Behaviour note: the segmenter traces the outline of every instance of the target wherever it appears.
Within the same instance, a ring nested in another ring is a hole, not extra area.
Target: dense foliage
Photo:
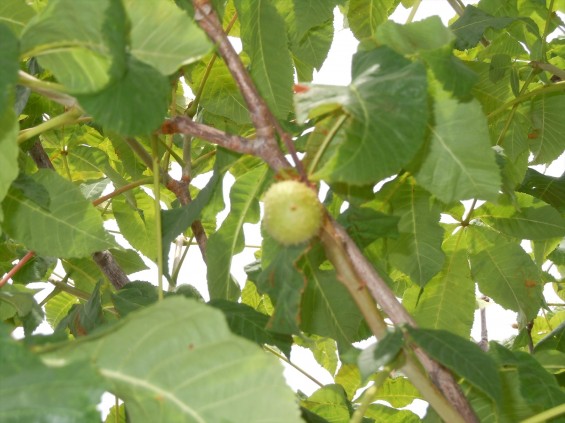
[[[1,0],[0,11],[0,268],[5,276],[0,283],[0,421],[5,422],[100,422],[97,405],[106,390],[124,403],[113,407],[106,422],[416,422],[423,419],[403,408],[418,398],[431,404],[423,421],[476,422],[565,421],[565,306],[546,297],[565,299],[565,178],[545,175],[539,165],[565,165],[565,2],[561,0],[485,0],[465,7],[460,0],[444,1],[455,13],[448,27],[437,16],[418,21],[419,0],[123,0]],[[260,222],[262,197],[273,181],[296,180],[317,191],[323,186],[324,221],[318,234],[302,244],[281,245],[265,234],[243,281],[233,277],[234,257],[246,247],[244,225]],[[334,9],[339,11],[360,43],[353,59],[350,86],[311,85],[314,72],[323,65],[334,38]],[[308,396],[287,387],[279,360],[289,361],[292,345],[307,347],[335,380]],[[490,344],[485,324],[481,340],[470,338],[476,309],[485,307],[485,299],[515,313],[518,336]],[[198,249],[207,269],[207,292],[199,292],[190,278],[178,278],[188,250]],[[147,268],[142,257],[155,262],[156,273],[149,282],[130,277]],[[413,11],[405,25],[387,19],[401,5]],[[27,284],[47,282],[49,292],[38,304],[36,291]],[[380,340],[362,351],[354,345],[373,334]],[[237,55],[225,34],[241,39],[243,50]],[[51,335],[33,334],[44,320],[54,329]],[[211,178],[200,191],[191,182],[205,173]],[[227,177],[234,178],[226,206],[223,191]],[[22,340],[11,335],[16,327],[24,327]],[[216,218],[227,206],[229,213],[221,223]]]

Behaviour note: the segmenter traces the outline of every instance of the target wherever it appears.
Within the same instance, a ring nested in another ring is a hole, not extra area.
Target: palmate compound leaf
[[[134,422],[202,423],[207,422],[300,422],[298,408],[291,390],[286,386],[280,364],[256,345],[231,333],[221,312],[196,301],[180,297],[172,297],[128,315],[114,327],[50,354],[47,359],[66,362],[87,359],[91,361],[111,387],[111,391],[124,401],[130,418]]]
[[[415,176],[418,183],[445,203],[472,198],[478,198],[486,200],[496,200],[501,182],[500,170],[495,161],[495,152],[491,149],[487,122],[480,105],[476,100],[464,103],[448,98],[447,93],[437,93],[434,104],[434,126],[430,128],[431,138],[426,149],[426,154],[416,166]],[[469,129],[462,128],[463,125],[470,125]]]
[[[104,390],[101,378],[88,362],[78,362],[63,366],[50,367],[43,364],[39,358],[10,337],[2,325],[0,332],[0,388],[0,394],[2,398],[0,405],[0,420],[5,423],[36,422],[40,423],[57,422],[80,423],[100,422],[100,414],[96,407]]]
[[[498,370],[495,361],[489,356],[476,344],[465,338],[460,337],[450,332],[443,330],[419,329],[406,326],[406,329],[411,339],[434,359],[468,381],[472,385],[486,394],[497,403],[502,395],[501,381],[498,376]]]
[[[29,182],[23,184],[39,185],[48,193],[49,199],[48,204],[38,202],[36,198],[25,195],[33,192],[12,187],[8,193],[3,203],[4,220],[3,229],[11,238],[24,244],[27,248],[36,252],[40,255],[64,258],[81,257],[86,257],[95,252],[116,246],[103,227],[103,222],[97,210],[83,196],[79,188],[54,172],[49,170],[40,170],[28,178]]]
[[[126,68],[125,55],[127,29],[126,18],[122,3],[111,0],[102,0],[94,2],[87,0],[57,0],[48,2],[45,8],[29,22],[22,34],[22,51],[25,56],[35,56],[41,65],[53,72],[58,81],[75,94],[93,93],[102,89],[113,80],[122,76]]]
[[[345,97],[341,92],[336,99],[326,98],[325,104],[344,101],[343,108],[352,116],[344,126],[346,139],[338,148],[335,154],[313,177],[332,182],[344,182],[355,185],[362,185],[376,182],[397,172],[412,159],[423,143],[428,114],[428,101],[426,71],[424,66],[418,63],[413,63],[386,47],[380,47],[371,51],[358,52],[353,59],[353,80]]]

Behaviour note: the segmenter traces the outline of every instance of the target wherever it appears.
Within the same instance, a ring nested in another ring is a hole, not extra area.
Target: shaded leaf
[[[47,302],[45,306],[45,312],[47,321],[53,329],[57,327],[61,321],[66,316],[73,305],[77,304],[77,298],[63,291],[61,291]]]
[[[125,316],[131,312],[141,309],[158,301],[158,297],[157,288],[149,282],[135,281],[127,284],[120,290],[112,294],[112,301],[117,311],[122,317]]]
[[[269,171],[267,167],[261,165],[237,178],[230,192],[230,213],[219,229],[208,239],[207,256],[208,269],[207,274],[208,288],[211,299],[226,299],[233,300],[239,297],[240,290],[233,279],[230,272],[233,256],[243,250],[244,244],[244,238],[243,227],[244,223],[257,223],[259,219],[259,206],[258,199]]]
[[[465,6],[463,15],[450,26],[457,38],[455,45],[456,49],[463,50],[474,47],[480,40],[485,32],[488,28],[501,29],[507,26],[516,19],[508,17],[495,17],[472,5]]]
[[[544,175],[537,171],[531,168],[528,168],[524,179],[519,187],[517,187],[517,191],[524,192],[542,200],[551,205],[561,212],[565,212],[565,173],[560,177],[556,178],[548,175]]]
[[[401,350],[404,344],[404,340],[403,333],[399,330],[388,331],[385,337],[379,340],[373,350],[373,357],[375,361],[374,366],[379,367],[386,366],[392,362],[397,356]]]
[[[266,329],[269,320],[269,316],[259,312],[247,305],[224,300],[211,300],[208,304],[222,311],[226,318],[228,325],[233,333],[248,339],[260,345],[266,344],[277,347],[288,357],[290,357],[292,341],[292,337],[288,335],[279,334]]]
[[[286,247],[280,248],[268,266],[261,273],[257,282],[257,287],[260,292],[268,294],[275,306],[275,309],[268,326],[272,330],[283,333],[299,333],[300,311],[300,302],[302,293],[305,287],[306,281],[304,275],[296,269],[296,264],[298,259],[304,252],[304,245]]]
[[[443,236],[443,230],[439,225],[440,209],[437,203],[432,200],[429,194],[417,186],[405,183],[397,191],[393,199],[394,215],[401,217],[397,228],[401,235],[395,239],[389,240],[390,261],[393,265],[406,274],[418,285],[423,286],[436,274],[442,269],[445,257],[441,247]]]
[[[343,225],[352,238],[360,248],[364,248],[379,238],[385,237],[390,238],[394,238],[399,235],[398,230],[399,216],[394,216],[382,213],[367,207],[356,207],[351,205],[348,209],[338,217],[338,222]]]
[[[40,255],[63,257],[85,257],[96,251],[115,246],[103,228],[101,218],[97,210],[82,195],[78,187],[50,170],[40,170],[30,177],[34,182],[43,186],[48,193],[50,199],[49,210],[44,209],[23,193],[12,189],[8,194],[3,204],[5,218],[4,229],[11,237],[23,243],[28,249],[33,250]],[[28,224],[33,221],[33,225]]]
[[[474,386],[490,396],[494,401],[498,402],[502,395],[501,380],[497,377],[498,371],[494,360],[483,352],[478,345],[468,340],[443,330],[418,329],[407,326],[406,329],[413,340],[432,357],[465,379]]]
[[[19,47],[18,40],[10,29],[3,23],[0,14],[0,50],[2,54],[0,57],[0,120],[5,119],[7,103],[8,96],[12,93],[12,88],[18,80],[19,60]],[[2,140],[2,135],[0,132],[0,143]],[[0,129],[4,126],[0,124]]]
[[[19,127],[16,117],[11,107],[5,107],[4,112],[0,112],[0,168],[2,170],[0,173],[0,204],[8,192],[10,186],[18,175],[18,159],[19,150],[17,138]],[[2,213],[0,208],[0,225],[2,222]],[[0,99],[0,111],[2,110]]]
[[[464,103],[441,96],[435,98],[434,109],[434,126],[430,129],[432,134],[427,153],[418,167],[415,176],[418,182],[425,188],[445,203],[472,198],[478,198],[488,200],[496,200],[501,183],[500,171],[495,161],[494,151],[490,147],[490,139],[486,119],[477,100]],[[473,122],[473,131],[461,131],[461,123],[467,121]]]
[[[381,47],[373,50],[356,53],[353,59],[353,79],[345,99],[342,94],[333,101],[345,101],[343,106],[352,116],[344,126],[346,140],[340,145],[334,155],[314,176],[333,182],[344,182],[355,185],[362,185],[378,181],[399,171],[418,151],[424,140],[428,106],[426,70],[423,65],[411,62],[386,47]],[[327,97],[325,103],[331,103]]]
[[[562,322],[559,326],[552,330],[552,331],[536,344],[534,351],[536,352],[541,351],[552,350],[556,350],[565,353],[565,322]]]
[[[268,356],[258,346],[231,334],[221,312],[192,300],[174,296],[126,317],[118,324],[95,337],[90,337],[51,354],[50,358],[59,362],[75,361],[88,358],[112,387],[112,392],[124,400],[131,421],[159,421],[176,422],[235,421],[258,422],[268,420],[275,422],[299,422],[299,413],[292,392],[285,384],[281,367],[274,357]],[[257,401],[259,392],[263,401]],[[122,359],[127,350],[127,360]]]
[[[348,291],[338,279],[334,270],[320,270],[308,255],[304,259],[301,268],[308,282],[303,290],[301,305],[301,329],[307,333],[333,338],[343,349],[353,343],[369,337],[370,333],[364,321],[363,316],[356,306]]]
[[[0,302],[10,307],[12,311],[10,316],[3,316],[7,319],[17,317],[13,322],[17,325],[23,325],[25,335],[30,336],[43,320],[44,316],[43,311],[34,298],[35,291],[21,286],[6,284],[0,292]],[[6,310],[2,313],[6,315]]]
[[[507,241],[502,237],[476,226],[469,227],[467,242],[471,250],[470,259],[472,276],[477,282],[481,292],[491,298],[503,307],[518,312],[523,312],[528,322],[535,317],[541,305],[543,284],[541,283],[539,270],[530,257],[518,244]]]
[[[412,287],[405,291],[402,303],[414,317],[419,326],[432,329],[444,329],[463,337],[469,337],[474,320],[475,302],[475,283],[471,277],[467,254],[463,246],[458,246],[460,236],[456,235],[444,242],[444,250],[448,253],[442,270],[428,282],[422,291],[420,287]],[[451,244],[446,248],[446,243]]]
[[[101,90],[91,94],[83,94],[77,95],[80,105],[93,116],[94,120],[109,129],[125,135],[139,135],[146,134],[156,129],[163,121],[167,110],[170,87],[167,78],[152,67],[130,56],[127,65],[127,69],[121,78],[114,81]]]

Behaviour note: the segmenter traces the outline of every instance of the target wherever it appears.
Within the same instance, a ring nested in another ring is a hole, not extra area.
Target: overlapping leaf
[[[114,246],[113,242],[103,228],[102,219],[97,211],[82,195],[78,187],[50,170],[42,170],[31,176],[32,183],[40,185],[48,193],[49,203],[48,207],[38,202],[19,189],[13,189],[9,191],[3,203],[4,219],[3,228],[12,238],[22,242],[25,246],[41,255],[61,257],[65,258],[76,257],[85,257],[95,252]]]
[[[4,110],[7,106],[7,101],[8,97],[12,92],[12,88],[17,81],[18,77],[19,63],[18,64],[19,48],[18,40],[12,32],[0,19],[0,50],[2,53],[0,56],[0,117],[5,114]]]
[[[7,107],[0,115],[0,169],[3,169],[0,173],[0,204],[8,192],[11,183],[16,179],[18,173],[18,164],[17,159],[19,152],[17,137],[19,126],[15,116],[11,107]],[[0,208],[0,224],[2,221],[2,212]]]
[[[249,56],[251,60],[250,67],[250,73],[260,92],[275,116],[279,118],[286,118],[292,107],[292,95],[293,73],[292,63],[285,35],[284,22],[273,5],[268,0],[234,0],[241,25],[241,35],[244,50]]]
[[[434,126],[430,128],[432,134],[427,153],[418,168],[415,175],[418,182],[445,203],[472,198],[478,198],[488,200],[494,200],[497,196],[501,182],[500,171],[495,161],[494,152],[490,147],[490,139],[486,120],[477,101],[462,103],[442,96],[435,99],[434,108]],[[473,131],[461,131],[461,125],[468,120],[473,121]]]
[[[94,2],[86,0],[56,0],[48,3],[44,10],[30,21],[22,33],[22,50],[26,56],[36,56],[40,64],[53,72],[58,80],[74,93],[81,94],[96,92],[108,85],[111,81],[122,76],[126,68],[125,56],[126,38],[126,18],[121,2],[106,0]]]
[[[400,2],[400,0],[350,0],[347,16],[351,30],[355,36],[359,40],[373,36],[377,27],[387,20],[388,16],[394,11]]]
[[[154,3],[136,0],[125,0],[124,5],[131,24],[130,37],[130,53],[140,61],[152,66],[164,75],[170,75],[182,65],[193,62],[208,52],[212,46],[205,35],[188,15],[171,3],[161,1]]]
[[[9,27],[15,35],[19,35],[27,23],[35,14],[33,9],[28,5],[26,3],[19,0],[4,0],[0,5],[0,24],[3,24]]]
[[[66,362],[87,359],[96,367],[115,393],[125,402],[129,417],[134,421],[198,422],[231,421],[260,422],[267,420],[275,422],[300,422],[292,391],[285,385],[281,367],[274,357],[268,356],[257,346],[231,333],[221,312],[192,300],[175,296],[127,316],[118,325],[95,337],[85,339],[51,355],[54,360]],[[257,402],[259,395],[263,400]]]
[[[432,201],[429,194],[420,188],[409,184],[404,184],[398,191],[393,201],[394,215],[400,217],[398,228],[400,236],[389,241],[390,260],[393,265],[406,274],[418,285],[423,286],[437,273],[442,269],[445,258],[441,248],[443,236],[443,229],[438,225],[440,210],[438,204]]]
[[[242,251],[244,244],[243,223],[256,223],[259,219],[259,208],[258,197],[263,187],[268,171],[267,167],[261,166],[246,173],[237,179],[230,191],[230,213],[220,228],[209,238],[207,259],[208,269],[207,273],[208,287],[211,299],[228,299],[233,300],[239,296],[239,289],[232,277],[230,271],[233,256]]]
[[[478,283],[480,291],[505,308],[522,312],[528,321],[534,318],[542,304],[541,302],[543,285],[540,281],[540,271],[529,256],[518,244],[505,240],[503,236],[494,234],[486,229],[474,226],[469,229],[467,241],[471,251],[470,259],[472,275]]]
[[[418,287],[411,288],[406,291],[403,298],[403,304],[413,315],[419,325],[424,328],[448,330],[462,337],[469,337],[473,323],[475,307],[475,284],[471,277],[466,250],[460,247],[449,251],[442,270],[428,282],[422,292]],[[458,236],[445,242],[456,245]]]
[[[530,147],[534,156],[533,163],[537,164],[550,162],[562,155],[565,149],[565,141],[563,135],[565,131],[565,121],[563,120],[562,111],[565,107],[565,95],[561,93],[557,94],[539,96],[534,99],[531,104],[530,114],[533,127],[533,134],[530,138]]]
[[[399,171],[416,153],[423,143],[428,109],[426,71],[423,65],[409,61],[386,47],[381,47],[377,49],[358,53],[354,56],[353,69],[353,81],[349,88],[344,108],[354,117],[345,125],[346,139],[339,147],[335,155],[313,176],[335,182],[344,182],[356,185],[368,184],[378,181]]]

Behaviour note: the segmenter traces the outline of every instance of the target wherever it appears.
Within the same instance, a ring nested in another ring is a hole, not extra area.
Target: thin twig
[[[27,262],[33,258],[35,254],[33,251],[30,251],[20,259],[18,263],[7,273],[4,276],[0,281],[0,288],[7,283],[9,279],[13,277]]]

